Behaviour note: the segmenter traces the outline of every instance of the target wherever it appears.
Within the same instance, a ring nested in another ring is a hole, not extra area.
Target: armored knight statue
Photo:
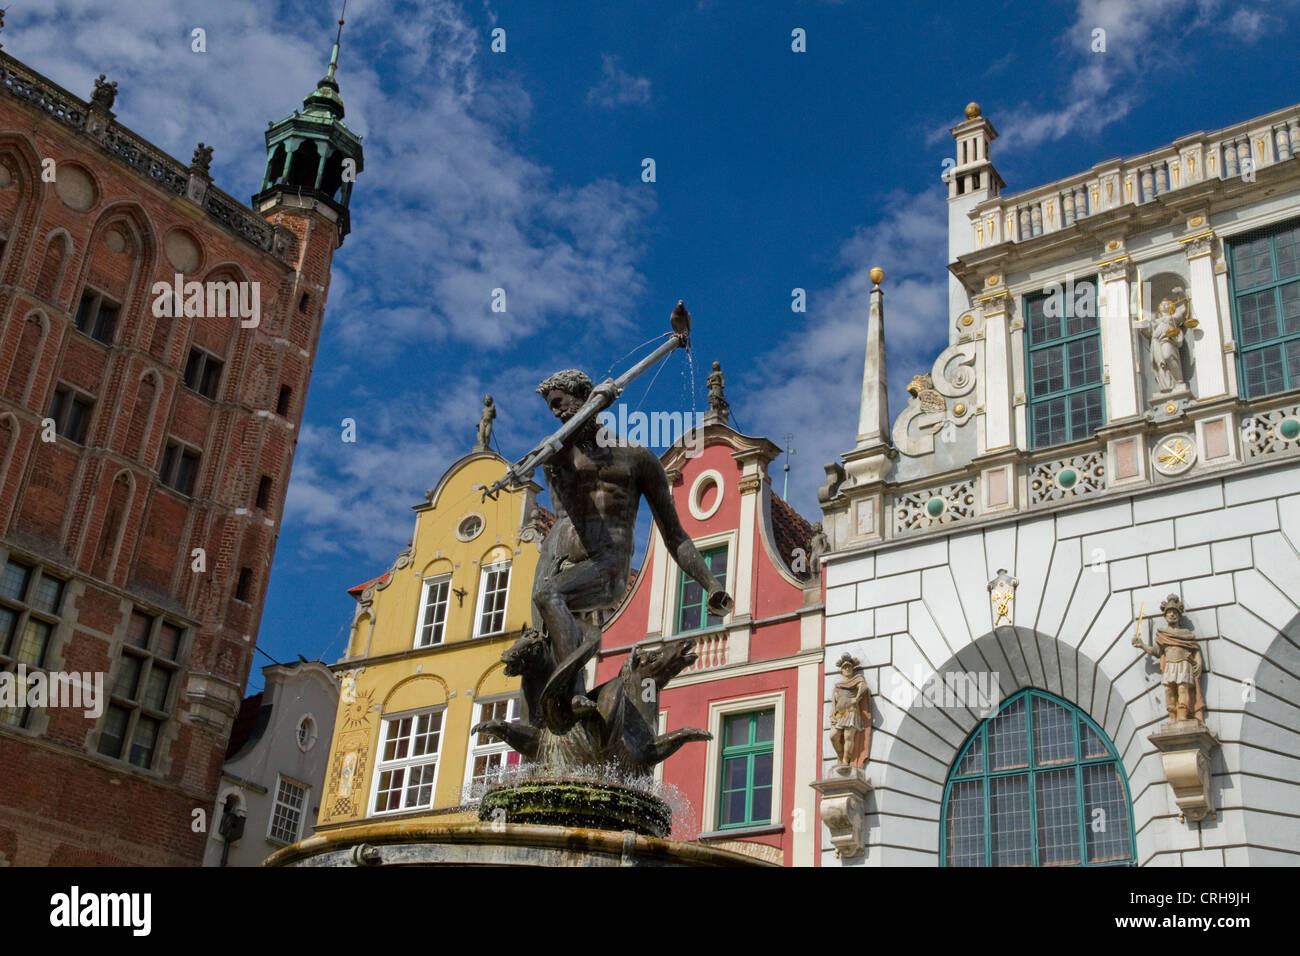
[[[830,740],[837,757],[836,769],[844,773],[850,768],[859,768],[868,760],[872,722],[869,694],[864,676],[857,672],[860,662],[846,652],[837,663],[842,679],[834,685],[830,723],[831,727]]]
[[[1183,721],[1192,717],[1203,725],[1206,708],[1199,681],[1203,668],[1201,653],[1195,636],[1191,630],[1180,626],[1185,606],[1177,594],[1170,594],[1160,607],[1167,626],[1156,629],[1154,647],[1141,640],[1140,632],[1133,637],[1132,645],[1159,661],[1165,693],[1167,711],[1171,721]]]

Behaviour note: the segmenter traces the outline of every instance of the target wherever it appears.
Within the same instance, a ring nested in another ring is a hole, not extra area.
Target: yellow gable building
[[[453,464],[418,506],[414,538],[386,574],[350,590],[358,602],[345,657],[332,667],[342,689],[317,829],[322,833],[342,826],[434,815],[443,823],[474,817],[463,807],[472,787],[518,757],[507,745],[469,735],[470,728],[482,719],[516,719],[519,715],[519,677],[505,677],[500,657],[532,619],[531,594],[540,541],[554,516],[536,504],[536,484],[483,501],[481,490],[506,474],[507,461],[481,447]]]

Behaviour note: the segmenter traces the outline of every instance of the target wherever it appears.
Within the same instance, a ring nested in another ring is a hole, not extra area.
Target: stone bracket
[[[867,800],[873,786],[858,767],[832,768],[830,776],[809,784],[822,795],[820,816],[823,823],[828,827],[838,857],[848,858],[857,856],[865,852],[865,818],[867,810]]]
[[[241,703],[240,688],[233,682],[213,674],[196,672],[190,672],[184,694],[188,707],[187,721],[192,725],[219,736],[228,735]]]
[[[1163,722],[1159,731],[1147,737],[1160,752],[1166,782],[1172,787],[1180,814],[1180,822],[1192,821],[1199,822],[1216,813],[1210,791],[1210,758],[1220,745],[1218,741],[1199,720],[1190,720]]]

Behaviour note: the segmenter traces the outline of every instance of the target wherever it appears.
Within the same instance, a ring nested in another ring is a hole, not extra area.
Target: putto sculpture
[[[680,524],[662,463],[649,449],[604,435],[595,415],[612,404],[629,381],[673,350],[687,345],[691,317],[680,301],[672,316],[673,333],[658,349],[618,379],[594,385],[586,374],[573,368],[555,373],[536,388],[563,425],[483,493],[488,496],[526,481],[536,467],[543,468],[556,520],[543,539],[532,592],[536,624],[503,657],[508,673],[523,677],[525,716],[517,723],[486,722],[472,729],[506,742],[522,753],[539,773],[562,774],[582,768],[606,766],[622,776],[647,776],[654,766],[686,742],[711,738],[706,731],[689,728],[665,735],[657,734],[659,692],[665,683],[696,661],[690,637],[649,648],[633,648],[619,676],[590,690],[585,686],[584,667],[600,648],[601,620],[623,600],[631,569],[637,513],[644,497],[669,553],[686,574],[706,591],[708,612],[725,616],[734,604]]]

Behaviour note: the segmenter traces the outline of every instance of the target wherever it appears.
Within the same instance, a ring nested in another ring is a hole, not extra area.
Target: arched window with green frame
[[[1132,865],[1136,860],[1130,798],[1124,766],[1106,733],[1079,708],[1047,692],[1028,688],[1006,699],[995,714],[982,722],[964,744],[952,766],[944,789],[941,820],[940,866],[1021,866]]]

